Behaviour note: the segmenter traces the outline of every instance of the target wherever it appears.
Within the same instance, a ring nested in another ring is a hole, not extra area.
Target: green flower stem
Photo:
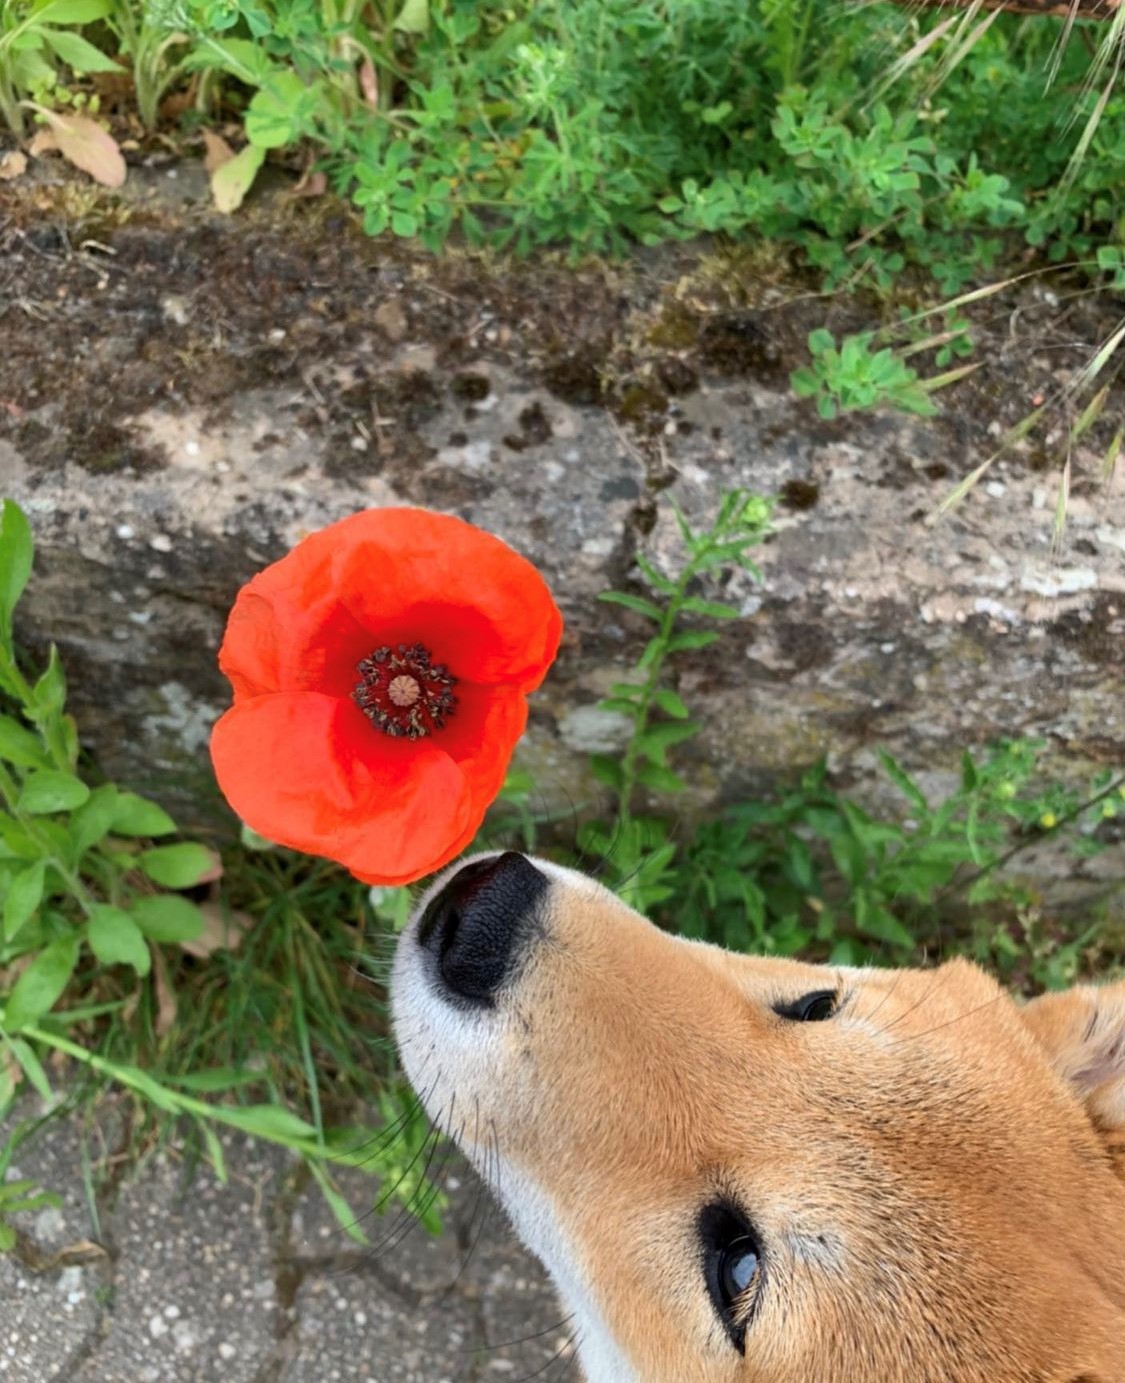
[[[698,557],[690,561],[680,574],[675,591],[671,594],[655,639],[657,647],[648,676],[642,688],[630,738],[621,762],[621,782],[618,791],[618,802],[614,829],[616,834],[625,830],[632,815],[632,801],[636,788],[640,744],[647,730],[654,696],[661,686],[668,645],[683,607],[688,585],[697,573]]]
[[[20,1036],[65,1054],[97,1073],[130,1090],[166,1112],[221,1124],[252,1136],[290,1149],[309,1159],[360,1168],[371,1165],[372,1151],[368,1140],[355,1150],[335,1149],[320,1143],[314,1138],[283,1134],[265,1127],[251,1130],[247,1125],[245,1108],[214,1105],[163,1085],[137,1068],[121,1066],[62,1036],[34,1026],[21,1029]]]

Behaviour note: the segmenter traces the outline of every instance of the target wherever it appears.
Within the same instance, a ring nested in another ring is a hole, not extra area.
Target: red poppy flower
[[[242,587],[232,611],[218,660],[234,689],[234,704],[215,725],[210,748],[220,786],[234,810],[256,832],[281,844],[338,860],[368,883],[410,883],[449,862],[471,841],[504,779],[511,753],[526,724],[526,695],[541,683],[558,649],[563,620],[535,567],[499,540],[458,519],[413,508],[365,510],[314,534]]]

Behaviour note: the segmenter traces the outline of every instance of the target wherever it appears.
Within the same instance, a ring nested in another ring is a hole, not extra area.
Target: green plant
[[[815,397],[820,417],[831,419],[841,412],[891,405],[907,412],[928,416],[937,412],[928,387],[891,347],[874,348],[872,333],[847,336],[838,347],[832,334],[822,327],[809,334],[808,344],[813,360],[811,365],[794,371],[790,377],[792,389],[798,397]]]
[[[944,949],[951,934],[961,933],[960,947],[1005,970],[1024,954],[1012,941],[1007,924],[1034,901],[999,869],[1019,848],[1052,834],[1063,836],[1077,855],[1101,849],[1097,828],[1114,814],[1122,780],[1106,776],[1092,783],[1089,796],[1042,781],[1036,770],[1044,745],[1034,740],[1000,743],[979,757],[964,753],[959,785],[932,805],[916,781],[888,753],[879,754],[883,776],[902,801],[899,810],[877,818],[831,787],[822,762],[776,801],[736,805],[705,825],[685,851],[675,877],[675,917],[683,932],[740,949],[821,954],[832,963],[911,963],[921,947]],[[969,909],[968,935],[958,909]]]
[[[76,726],[65,710],[65,678],[55,648],[38,677],[28,676],[13,642],[12,614],[32,571],[33,543],[27,521],[15,503],[4,501],[0,529],[0,1116],[10,1111],[22,1087],[55,1105],[46,1057],[65,1058],[89,1075],[91,1092],[109,1084],[132,1095],[136,1146],[141,1147],[174,1128],[199,1144],[221,1179],[226,1171],[216,1128],[232,1128],[281,1145],[305,1159],[344,1228],[361,1240],[363,1233],[331,1180],[331,1166],[362,1166],[377,1174],[398,1166],[401,1148],[369,1129],[329,1123],[360,1100],[377,1097],[403,1138],[416,1138],[417,1105],[397,1089],[384,1040],[381,999],[368,983],[349,983],[370,917],[363,888],[334,869],[270,851],[241,857],[221,902],[200,902],[200,889],[221,877],[220,857],[202,844],[174,840],[175,824],[159,806],[107,782],[91,787],[81,774]],[[38,1192],[21,1185],[0,1198],[0,1241],[10,1244],[13,1233],[5,1215],[31,1207]],[[412,1171],[389,1199],[427,1199],[432,1219],[442,1204]],[[30,1126],[20,1120],[0,1150],[1,1168]],[[186,964],[186,947],[210,962],[201,971]],[[326,910],[323,929],[308,921]],[[325,1105],[329,1070],[332,1109]]]
[[[102,19],[110,12],[110,0],[5,0],[0,7],[0,117],[15,134],[23,136],[26,124],[24,110],[29,98],[48,99],[58,81],[60,64],[78,74],[120,70],[117,64],[75,29]]]
[[[720,636],[712,630],[680,627],[684,618],[737,619],[738,609],[694,594],[703,573],[715,580],[731,569],[753,570],[746,553],[767,531],[769,505],[737,491],[725,497],[712,527],[698,532],[674,509],[684,545],[683,565],[666,575],[644,557],[637,562],[650,593],[608,592],[601,599],[636,613],[657,626],[631,678],[615,685],[602,707],[628,718],[630,734],[620,756],[594,756],[592,772],[612,792],[613,818],[583,821],[577,836],[582,856],[624,899],[670,929],[739,950],[818,956],[835,964],[915,963],[920,948],[965,950],[1027,984],[1057,984],[1073,976],[1099,928],[1075,938],[1043,931],[1036,920],[1035,898],[1004,873],[1003,866],[1028,845],[1053,836],[1076,857],[1098,852],[1125,796],[1125,778],[1105,772],[1093,781],[1087,794],[1043,780],[1039,766],[1044,744],[1031,740],[1003,742],[978,755],[963,753],[959,784],[935,803],[890,754],[879,753],[883,779],[901,801],[901,809],[877,816],[831,786],[823,762],[773,798],[731,805],[679,840],[667,815],[639,810],[641,789],[657,802],[685,786],[668,762],[668,752],[692,738],[699,728],[668,678],[676,655],[709,646]]]
[[[669,660],[682,653],[703,650],[720,638],[715,630],[684,626],[686,621],[738,619],[740,610],[725,602],[705,599],[694,592],[702,577],[731,567],[759,575],[748,554],[768,533],[771,505],[761,498],[736,489],[724,497],[713,523],[703,531],[696,530],[677,506],[672,505],[684,549],[684,561],[674,574],[666,575],[640,553],[635,562],[651,594],[609,591],[599,599],[634,612],[656,627],[630,678],[615,684],[601,708],[627,717],[631,731],[621,758],[597,754],[590,762],[595,776],[613,792],[613,822],[583,822],[578,839],[582,851],[607,863],[621,893],[640,909],[651,907],[668,896],[666,877],[677,850],[663,821],[634,813],[639,790],[665,794],[681,792],[685,784],[668,763],[668,751],[692,738],[701,729],[676,690],[668,684]]]
[[[456,229],[472,243],[526,250],[561,241],[579,255],[703,232],[761,236],[791,246],[832,285],[866,281],[886,290],[907,267],[923,270],[951,295],[1027,241],[1052,261],[1076,259],[1116,275],[1125,217],[1120,169],[1125,143],[1125,95],[1118,80],[1121,24],[1103,26],[1096,54],[1048,20],[1030,25],[1009,14],[979,25],[974,10],[955,17],[868,5],[821,23],[811,0],[770,0],[753,7],[730,0],[662,0],[645,6],[632,0],[376,0],[8,0],[0,12],[0,119],[22,134],[27,99],[47,109],[85,76],[129,60],[142,121],[152,128],[164,94],[190,80],[201,108],[221,81],[226,109],[243,114],[248,145],[224,179],[223,205],[233,208],[271,149],[316,157],[341,193],[353,197],[370,232],[418,236],[435,249]]]
[[[112,0],[112,7],[108,9],[107,22],[117,37],[121,52],[130,62],[138,113],[146,129],[154,129],[158,123],[160,103],[164,97],[190,70],[186,50],[191,42],[190,35],[177,26],[178,10],[166,0],[145,0],[140,5],[134,0]]]

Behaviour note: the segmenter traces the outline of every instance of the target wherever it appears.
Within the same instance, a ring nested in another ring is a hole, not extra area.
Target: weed
[[[704,232],[761,236],[793,246],[831,285],[864,281],[886,289],[910,265],[930,273],[947,296],[999,263],[1021,237],[1052,260],[1076,259],[1116,277],[1125,214],[1120,173],[1125,101],[1118,81],[1120,23],[1091,63],[1080,42],[1059,42],[1055,21],[1022,22],[1013,16],[916,14],[880,5],[814,15],[813,0],[769,0],[751,7],[734,0],[664,0],[645,6],[634,0],[515,0],[8,0],[0,19],[0,119],[22,133],[25,101],[68,90],[65,80],[129,63],[143,122],[152,127],[164,93],[200,76],[224,84],[226,109],[242,114],[250,150],[239,170],[248,182],[270,149],[312,148],[339,192],[354,198],[369,232],[416,236],[435,249],[457,228],[471,243],[520,249],[561,242],[578,255]]]
[[[591,769],[612,792],[614,819],[583,822],[577,839],[586,859],[630,903],[673,930],[739,950],[818,955],[834,964],[912,963],[920,950],[967,950],[991,966],[1033,985],[1067,983],[1098,939],[1098,926],[1079,938],[1041,932],[1033,898],[1001,869],[1024,847],[1051,835],[1079,858],[1099,852],[1125,798],[1125,777],[1102,773],[1084,795],[1043,780],[1038,766],[1045,745],[1031,740],[1002,742],[981,755],[963,753],[959,786],[935,803],[891,755],[880,752],[881,774],[903,803],[900,813],[877,817],[832,787],[822,763],[774,799],[733,805],[680,841],[668,816],[638,810],[638,788],[659,796],[680,791],[684,784],[668,763],[668,752],[690,739],[698,727],[668,680],[669,658],[717,641],[716,631],[680,628],[684,615],[723,620],[739,615],[733,607],[686,594],[706,571],[714,579],[733,568],[750,569],[746,551],[763,537],[770,507],[738,491],[726,497],[711,528],[697,533],[676,510],[686,560],[676,573],[661,573],[645,558],[637,560],[651,595],[609,592],[601,598],[636,612],[658,627],[630,678],[615,685],[603,706],[628,717],[632,732],[620,758],[594,756]]]
[[[838,349],[834,338],[826,329],[816,329],[807,338],[813,364],[794,371],[791,376],[791,386],[798,397],[815,397],[820,417],[833,420],[839,412],[874,408],[884,404],[925,416],[936,414],[937,409],[919,378],[889,346],[874,350],[872,334],[848,336]]]
[[[132,1094],[133,1145],[140,1150],[174,1129],[199,1142],[220,1180],[227,1174],[217,1128],[232,1128],[278,1144],[305,1158],[345,1228],[362,1237],[331,1181],[332,1165],[360,1166],[384,1174],[400,1153],[369,1130],[332,1124],[362,1102],[378,1100],[412,1136],[418,1112],[397,1087],[387,1046],[381,994],[354,966],[368,942],[371,917],[364,889],[335,869],[271,852],[240,854],[220,904],[200,902],[200,893],[223,872],[216,852],[190,841],[173,841],[175,823],[159,806],[107,782],[92,788],[80,774],[77,730],[65,710],[65,678],[55,649],[39,677],[26,676],[12,642],[12,613],[32,570],[33,545],[26,518],[7,500],[0,521],[0,693],[5,705],[0,724],[0,1116],[10,1109],[21,1086],[34,1091],[49,1107],[58,1103],[45,1058],[65,1056],[92,1077],[91,1090],[107,1082]],[[4,1216],[36,1204],[36,1189],[17,1185],[0,1200],[0,1243],[12,1241]],[[30,1127],[21,1121],[0,1148],[0,1168]],[[421,1197],[420,1182],[406,1178],[400,1186],[402,1197]]]
[[[0,7],[0,119],[19,136],[25,132],[24,109],[29,99],[49,101],[59,82],[60,67],[80,75],[120,70],[119,65],[75,29],[103,19],[109,12],[111,0],[5,0]]]
[[[697,532],[678,508],[673,508],[685,551],[685,562],[674,575],[665,575],[640,554],[636,563],[654,598],[617,590],[604,593],[600,599],[632,611],[656,626],[630,678],[615,684],[601,708],[626,716],[631,725],[630,737],[621,758],[595,754],[590,763],[595,776],[612,790],[615,806],[612,823],[584,822],[577,839],[584,852],[609,863],[621,894],[643,911],[670,896],[666,878],[677,849],[660,822],[634,814],[638,790],[677,794],[685,783],[668,764],[668,752],[696,735],[700,728],[677,691],[668,684],[668,663],[675,655],[706,648],[720,637],[713,630],[681,627],[685,621],[739,619],[740,610],[724,602],[704,599],[691,592],[702,576],[732,566],[757,574],[747,553],[762,541],[768,529],[770,505],[762,499],[737,490],[726,495],[710,528]]]

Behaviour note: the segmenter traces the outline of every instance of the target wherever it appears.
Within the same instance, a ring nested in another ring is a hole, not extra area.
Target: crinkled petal
[[[346,695],[356,684],[355,664],[372,650],[372,634],[350,614],[333,582],[333,544],[324,541],[326,530],[305,540],[288,555],[256,575],[240,591],[230,615],[219,657],[220,667],[232,684],[236,700],[277,692],[316,691],[338,696]]]
[[[527,702],[523,694],[508,686],[482,686],[470,683],[459,683],[455,690],[458,700],[456,712],[441,731],[433,736],[433,742],[455,761],[469,783],[473,796],[487,808],[502,787],[513,751],[526,726]]]
[[[460,679],[487,684],[510,683],[525,693],[540,685],[558,649],[563,620],[536,568],[500,540],[456,518],[416,509],[365,510],[315,533],[255,577],[239,592],[220,652],[220,666],[232,683],[236,700],[271,692],[312,690],[345,697],[356,684],[355,663],[379,646],[421,643]]]
[[[497,538],[455,518],[415,509],[370,510],[335,525],[335,584],[354,619],[373,632],[390,631],[397,637],[432,643],[435,659],[445,662],[458,678],[485,684],[507,682],[526,692],[539,686],[557,652],[563,620],[543,579],[530,563]]]
[[[218,721],[210,746],[220,787],[237,814],[258,833],[288,847],[334,858],[371,882],[399,883],[423,876],[453,858],[471,838],[487,806],[460,765],[432,740],[410,742],[382,736],[351,701],[312,693],[261,696],[238,703]]]

